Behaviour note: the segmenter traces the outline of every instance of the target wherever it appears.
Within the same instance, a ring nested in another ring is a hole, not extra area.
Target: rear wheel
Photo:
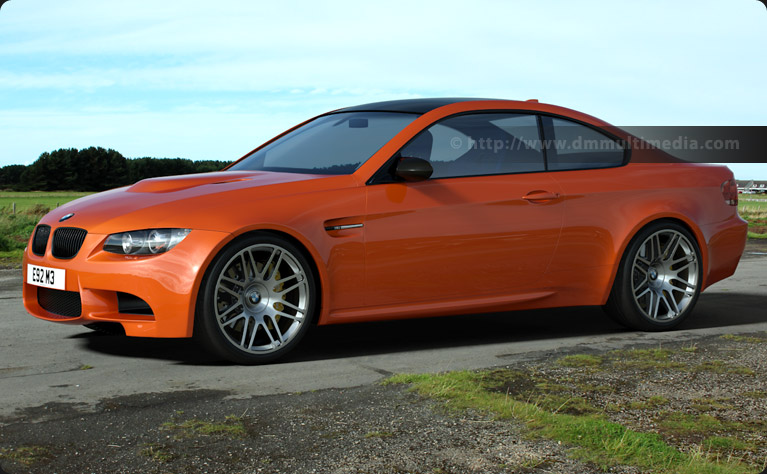
[[[310,265],[299,249],[285,239],[269,234],[254,234],[236,242],[225,249],[213,262],[201,287],[195,323],[195,337],[211,352],[230,361],[246,364],[266,363],[283,356],[297,345],[308,329],[314,313],[316,289]]]
[[[649,331],[658,331],[670,329],[681,323],[692,311],[700,292],[701,274],[700,251],[694,238],[687,229],[676,223],[662,221],[646,226],[630,243],[624,255],[605,309],[611,317],[620,323],[634,329]]]

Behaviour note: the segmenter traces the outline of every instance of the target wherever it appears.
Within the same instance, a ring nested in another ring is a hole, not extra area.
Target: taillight
[[[725,203],[731,206],[738,206],[738,193],[737,184],[734,179],[730,179],[722,183],[721,187],[722,193]]]

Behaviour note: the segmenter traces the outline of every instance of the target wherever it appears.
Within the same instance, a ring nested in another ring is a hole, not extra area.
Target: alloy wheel
[[[266,354],[277,351],[296,337],[308,318],[310,305],[310,283],[304,268],[297,257],[281,246],[269,243],[260,243],[245,247],[230,258],[218,275],[215,287],[214,315],[219,328],[230,344],[245,352],[253,354]]]
[[[696,289],[700,279],[699,264],[695,247],[685,235],[674,229],[663,229],[653,233],[640,244],[633,260],[632,269],[632,293],[636,304],[645,317],[655,321],[667,322],[678,318],[693,301],[696,294]]]

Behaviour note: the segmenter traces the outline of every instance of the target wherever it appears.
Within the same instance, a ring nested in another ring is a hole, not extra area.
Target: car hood
[[[222,171],[210,173],[147,179],[130,186],[87,196],[68,203],[50,212],[40,222],[56,227],[65,226],[84,228],[91,233],[104,234],[149,228],[192,228],[223,231],[232,231],[219,217],[228,213],[236,213],[240,209],[258,208],[258,201],[273,201],[288,196],[302,194],[308,195],[325,190],[356,186],[356,181],[352,175],[333,176],[255,171]],[[71,213],[75,214],[59,224],[61,219]]]

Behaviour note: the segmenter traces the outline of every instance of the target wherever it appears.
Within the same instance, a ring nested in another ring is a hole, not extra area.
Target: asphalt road
[[[27,314],[21,306],[21,270],[0,270],[0,421],[46,404],[67,403],[86,410],[103,399],[128,395],[204,390],[226,390],[235,398],[358,386],[374,383],[390,374],[404,372],[429,372],[502,366],[545,352],[555,353],[585,347],[608,349],[644,344],[660,344],[714,334],[767,331],[767,252],[747,252],[734,276],[713,286],[701,296],[694,314],[677,331],[651,334],[626,331],[606,318],[598,307],[574,308],[324,327],[316,328],[288,358],[274,365],[251,367],[232,366],[210,359],[190,340],[143,339],[101,335],[79,326],[68,326],[40,321]]]

